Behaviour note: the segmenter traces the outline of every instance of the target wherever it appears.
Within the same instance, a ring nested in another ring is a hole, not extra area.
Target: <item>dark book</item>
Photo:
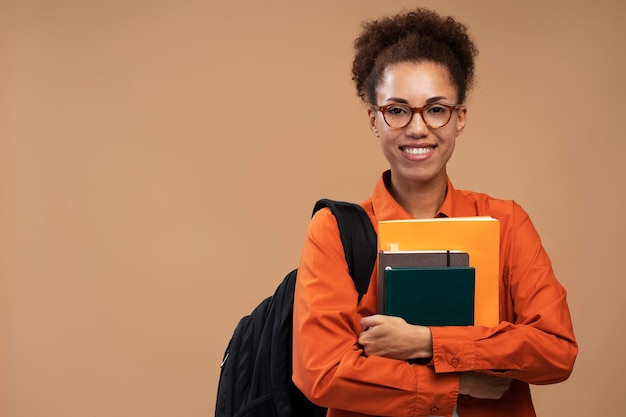
[[[384,272],[384,314],[401,317],[411,324],[431,326],[461,326],[474,324],[475,268],[466,266],[432,266],[430,267],[387,267]]]
[[[469,266],[469,254],[465,252],[453,250],[445,251],[400,251],[390,252],[380,251],[378,261],[378,294],[381,295],[385,293],[385,275],[384,271],[388,268],[409,267],[457,266]],[[377,308],[379,313],[384,313],[384,297],[379,295]]]

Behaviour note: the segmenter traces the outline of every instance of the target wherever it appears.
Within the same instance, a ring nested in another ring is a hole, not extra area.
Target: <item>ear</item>
[[[379,136],[378,130],[376,126],[376,118],[377,112],[369,108],[368,111],[368,115],[370,127],[374,135],[377,137]]]
[[[467,113],[467,107],[463,105],[457,111],[456,137],[460,135],[464,129],[466,121]]]

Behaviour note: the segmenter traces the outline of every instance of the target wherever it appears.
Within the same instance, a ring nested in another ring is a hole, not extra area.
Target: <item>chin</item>
[[[430,172],[401,172],[396,175],[396,177],[399,181],[413,184],[418,185],[426,185],[434,183],[440,181],[447,181],[447,176],[445,170],[436,173]],[[392,171],[392,173],[392,179],[394,176]]]

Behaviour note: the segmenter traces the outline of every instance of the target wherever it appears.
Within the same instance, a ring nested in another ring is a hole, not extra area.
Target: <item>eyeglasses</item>
[[[373,106],[381,112],[387,125],[393,129],[402,129],[410,124],[415,113],[419,113],[426,125],[430,128],[439,128],[444,126],[450,121],[453,110],[461,107],[461,105],[449,105],[438,103],[434,103],[419,107],[411,107],[406,104],[390,104],[383,106]]]

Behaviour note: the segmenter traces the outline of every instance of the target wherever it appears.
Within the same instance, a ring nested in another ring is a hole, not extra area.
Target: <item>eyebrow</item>
[[[426,100],[426,104],[428,104],[442,100],[447,100],[448,98],[444,96],[435,96],[437,97],[433,97]],[[385,100],[386,101],[392,101],[405,104],[409,104],[408,100],[401,98],[395,97],[391,97]]]

